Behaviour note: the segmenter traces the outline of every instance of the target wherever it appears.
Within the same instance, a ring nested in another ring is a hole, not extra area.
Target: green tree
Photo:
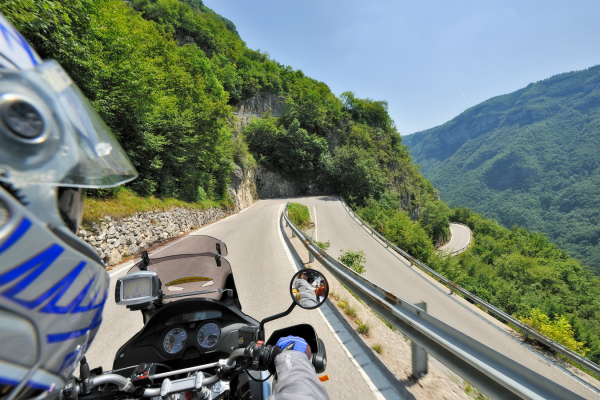
[[[428,201],[425,205],[419,217],[419,224],[423,227],[434,243],[440,239],[448,239],[450,234],[449,227],[449,209],[445,203],[441,201]]]
[[[328,168],[327,172],[330,180],[337,191],[347,198],[355,199],[360,204],[370,197],[379,198],[385,189],[387,184],[386,177],[384,173],[379,167],[375,159],[365,150],[358,148],[349,146],[346,146],[335,149],[334,154],[330,161],[322,162]]]

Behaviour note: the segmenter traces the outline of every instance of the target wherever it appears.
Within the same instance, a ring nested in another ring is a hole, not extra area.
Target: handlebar
[[[172,371],[154,375],[153,379],[167,378],[168,377],[218,367],[226,371],[230,370],[235,364],[237,359],[245,355],[246,349],[235,349],[227,359],[221,360],[218,362],[210,363],[184,369]],[[131,380],[120,375],[110,373],[92,377],[86,384],[88,390],[95,387],[107,384],[112,384],[117,386],[120,392],[133,393],[137,388],[132,384]],[[136,393],[137,396],[148,398],[161,396],[161,388],[145,388],[143,393]],[[201,378],[200,382],[203,387],[212,385],[220,380],[219,376],[215,375],[205,378]],[[84,383],[75,386],[75,389],[78,394],[83,392]],[[173,381],[175,383],[189,378]]]
[[[165,397],[171,394],[200,390],[209,395],[212,386],[220,381],[220,386],[216,393],[222,393],[229,390],[229,382],[244,370],[266,370],[272,367],[275,346],[258,340],[257,342],[252,342],[245,348],[239,348],[231,352],[228,358],[211,363],[183,369],[154,374],[153,364],[141,364],[130,379],[117,374],[109,373],[90,377],[89,368],[87,368],[87,374],[83,374],[77,385],[75,379],[61,391],[61,400],[70,400],[78,397],[89,400],[97,399],[98,393],[89,393],[92,388],[107,384],[112,384],[118,386],[118,391],[109,394],[130,393],[137,398]],[[317,373],[323,372],[326,364],[324,345],[321,340],[317,339],[317,352],[313,354],[312,362]],[[143,386],[165,377],[160,388],[148,388]],[[215,367],[219,371],[214,375],[206,377],[200,371]],[[196,373],[183,378],[170,381],[169,377],[177,375],[187,374],[194,372]],[[244,358],[243,364],[234,370],[236,363],[239,358]],[[77,395],[73,395],[73,390],[76,390]]]

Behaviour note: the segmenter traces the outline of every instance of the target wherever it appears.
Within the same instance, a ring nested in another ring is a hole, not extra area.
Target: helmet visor
[[[54,91],[62,108],[75,131],[78,144],[78,159],[76,164],[58,184],[62,186],[97,188],[113,187],[130,181],[136,178],[138,174],[125,153],[106,125],[83,94],[57,62],[51,60],[43,63],[39,68],[43,77],[50,85]]]
[[[87,188],[104,188],[113,187],[135,179],[138,174],[122,148],[89,102],[58,63],[49,59],[30,71],[0,71],[0,138],[0,179],[19,187],[27,185],[45,185]]]

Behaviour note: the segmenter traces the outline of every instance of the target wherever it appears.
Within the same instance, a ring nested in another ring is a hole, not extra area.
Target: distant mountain
[[[442,198],[451,206],[466,206],[495,219],[507,227],[517,224],[531,230],[543,232],[558,245],[600,274],[600,66],[596,66],[586,70],[561,74],[533,84],[510,94],[495,97],[469,109],[444,125],[403,137],[403,143],[407,145],[415,162],[420,164],[422,172],[440,192]]]

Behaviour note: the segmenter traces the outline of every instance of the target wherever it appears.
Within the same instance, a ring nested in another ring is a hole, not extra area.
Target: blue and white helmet
[[[56,61],[43,61],[9,22],[0,14],[0,396],[8,399],[52,396],[58,393],[91,343],[99,327],[107,294],[109,278],[100,259],[93,249],[75,236],[83,208],[83,189],[113,187],[134,179],[137,173],[118,143],[89,103]]]

